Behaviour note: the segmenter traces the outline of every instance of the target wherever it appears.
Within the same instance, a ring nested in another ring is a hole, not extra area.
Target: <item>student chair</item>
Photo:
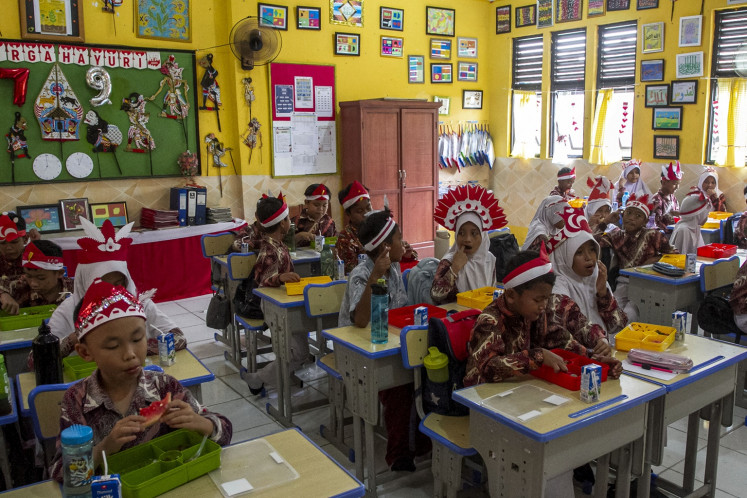
[[[217,234],[206,234],[201,237],[201,247],[203,256],[211,261],[211,282],[213,290],[217,291],[221,280],[220,271],[220,267],[212,260],[212,256],[224,255],[229,253],[235,238],[233,234],[229,232],[225,232]]]
[[[445,496],[449,498],[455,498],[462,485],[462,465],[464,457],[475,455],[477,451],[470,445],[469,416],[449,416],[432,413],[424,416],[421,393],[423,359],[428,353],[428,326],[407,326],[400,331],[401,352],[404,366],[409,369],[413,369],[416,396],[416,407],[421,420],[419,430],[431,438],[433,444],[432,457],[432,471],[434,478],[434,496]]]
[[[409,268],[402,272],[402,278],[405,290],[406,291],[407,291],[408,283],[408,276],[411,270],[411,268]]]
[[[737,213],[724,220],[720,220],[720,241],[725,244],[737,245],[735,232],[741,218],[744,213]]]
[[[740,266],[738,256],[733,256],[729,258],[716,260],[712,263],[705,263],[700,266],[700,289],[704,296],[704,302],[710,299],[719,299],[727,301]],[[718,323],[708,320],[704,320],[698,324],[704,331],[710,335],[714,335],[721,339],[725,336],[734,337],[735,342],[739,343],[742,333],[733,321],[725,318]],[[722,329],[724,320],[730,322],[726,330]]]
[[[60,432],[61,403],[65,392],[70,387],[71,383],[62,383],[37,386],[28,393],[29,406],[31,413],[34,433],[43,450],[45,465],[45,472],[51,465],[55,452],[55,439]]]

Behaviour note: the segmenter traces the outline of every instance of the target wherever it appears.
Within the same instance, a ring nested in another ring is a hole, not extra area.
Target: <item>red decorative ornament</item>
[[[30,70],[27,68],[0,68],[0,78],[14,79],[14,92],[13,103],[20,107],[26,102],[27,87]]]

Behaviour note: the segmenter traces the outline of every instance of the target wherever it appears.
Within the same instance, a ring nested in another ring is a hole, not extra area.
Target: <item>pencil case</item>
[[[631,349],[627,358],[630,363],[639,364],[643,368],[653,368],[667,370],[676,373],[686,373],[693,367],[693,363],[691,359],[681,355],[671,353],[667,353],[638,349]]]

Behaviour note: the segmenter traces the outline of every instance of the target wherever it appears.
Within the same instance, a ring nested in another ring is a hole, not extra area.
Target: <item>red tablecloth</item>
[[[242,224],[228,223],[179,228],[159,232],[153,235],[149,232],[133,233],[134,241],[128,251],[128,269],[139,291],[143,291],[156,288],[157,292],[154,298],[156,302],[170,301],[203,295],[211,292],[210,283],[210,261],[202,256],[201,243],[201,236],[208,233],[218,233],[235,229]],[[64,260],[68,270],[68,275],[74,275],[78,262],[79,250],[72,249],[70,244],[61,244],[63,248]],[[51,239],[59,243],[60,239]]]

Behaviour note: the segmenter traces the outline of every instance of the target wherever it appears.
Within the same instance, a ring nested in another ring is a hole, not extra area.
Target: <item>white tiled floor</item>
[[[265,398],[253,396],[235,368],[226,362],[223,355],[226,349],[221,343],[214,341],[215,330],[205,326],[204,319],[210,295],[166,303],[162,303],[158,306],[179,325],[187,336],[189,347],[215,375],[216,379],[203,387],[203,401],[210,409],[227,416],[233,423],[233,443],[271,434],[284,429],[265,412],[266,402],[275,402],[276,394],[272,389]],[[735,406],[733,427],[722,429],[721,447],[719,452],[718,497],[747,496],[747,429],[745,425],[746,410]],[[673,424],[668,428],[666,449],[662,466],[654,468],[654,472],[675,482],[681,482],[684,465],[685,430],[688,422],[684,419]],[[321,407],[293,416],[294,422],[327,453],[348,469],[353,470],[353,464],[333,446],[320,436],[318,427],[328,419],[328,407]],[[427,468],[407,477],[379,487],[379,495],[395,497],[401,496],[410,498],[432,496],[432,476]],[[293,388],[294,400],[314,400],[326,397],[327,383],[326,378],[304,383],[304,388]],[[700,434],[696,479],[702,476],[705,460],[705,422]],[[460,496],[481,496],[481,492],[462,492]],[[380,455],[381,467],[384,468],[383,455]],[[584,496],[578,489],[577,496]]]

